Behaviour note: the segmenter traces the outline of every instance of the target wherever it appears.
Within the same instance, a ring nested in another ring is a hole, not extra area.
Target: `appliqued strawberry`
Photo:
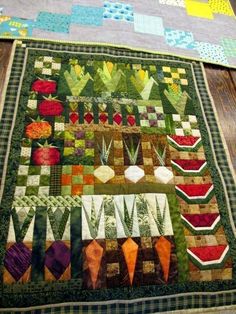
[[[33,151],[32,159],[35,165],[46,165],[50,166],[55,165],[60,163],[60,152],[57,148],[53,146],[48,144],[47,141],[46,141],[44,145],[39,144],[37,145],[41,146]]]
[[[44,99],[38,106],[38,111],[40,115],[45,116],[60,116],[62,113],[64,109],[62,103],[61,105],[61,101],[56,98],[58,97],[52,97],[51,95],[48,97],[43,97]]]
[[[39,119],[41,118],[36,118],[38,119],[34,121],[26,126],[25,132],[27,137],[31,139],[35,139],[48,138],[52,133],[52,128],[49,122],[42,120]]]
[[[56,89],[57,85],[55,81],[51,80],[37,79],[39,80],[34,81],[32,85],[32,90],[39,93],[51,94],[56,93]]]

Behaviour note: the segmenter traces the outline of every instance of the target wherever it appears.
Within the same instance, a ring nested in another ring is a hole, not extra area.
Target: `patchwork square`
[[[34,64],[35,72],[35,73],[39,74],[48,75],[53,75],[58,74],[61,68],[61,58],[55,58],[48,56],[39,56],[41,57],[37,57]]]
[[[187,14],[193,16],[210,19],[214,19],[213,14],[210,6],[209,3],[202,2],[197,0],[185,0]]]
[[[160,36],[164,36],[164,32],[163,21],[161,17],[157,17],[153,16],[138,14],[139,13],[134,13],[134,28],[135,32],[137,32],[155,35]]]
[[[50,175],[51,171],[49,166],[36,166],[20,165],[18,170],[17,179],[16,183],[15,196],[36,195],[40,196],[41,195],[47,196],[49,195],[50,183]]]
[[[93,163],[94,153],[94,132],[78,130],[79,131],[70,131],[68,127],[66,125],[66,129],[64,133],[65,140],[64,143],[64,150],[63,154],[65,157],[74,156],[78,158],[74,160],[76,161],[75,162],[80,160],[80,163],[87,164],[87,163],[91,164],[92,161]]]
[[[140,121],[140,126],[151,127],[157,127],[166,129],[165,128],[165,117],[163,113],[163,109],[162,107],[146,106],[138,106],[139,117]]]
[[[229,0],[209,0],[209,5],[213,13],[218,14],[222,14],[230,16],[234,16],[234,12],[232,8]]]
[[[172,115],[173,125],[173,130],[176,135],[180,136],[184,136],[191,135],[196,137],[200,137],[200,132],[198,126],[197,119],[195,115],[184,115],[174,114]]]
[[[132,5],[125,3],[108,1],[104,1],[104,9],[103,18],[106,19],[111,19],[119,21],[133,22],[134,20],[134,16],[133,9]]]
[[[0,22],[0,35],[5,36],[19,36],[21,37],[32,36],[32,33],[34,22],[33,20],[24,19],[16,17],[12,17],[4,16],[0,14],[1,18],[3,21]]]
[[[52,13],[48,12],[41,11],[38,15],[35,24],[34,23],[34,28],[36,28],[48,31],[60,33],[69,33],[69,29],[71,21],[71,16],[69,15]]]
[[[225,55],[231,57],[236,57],[236,39],[226,38],[225,38],[221,40],[221,46],[223,47]]]
[[[86,25],[101,26],[103,22],[103,15],[104,9],[99,7],[82,6],[78,5],[73,5],[72,8],[71,23]]]
[[[167,44],[171,46],[186,49],[194,49],[196,45],[195,44],[193,36],[193,33],[191,32],[181,30],[177,30],[169,28],[165,28],[165,39]]]
[[[89,194],[93,194],[94,190],[94,177],[93,172],[94,174],[94,168],[93,166],[71,165],[65,165],[67,166],[62,166],[61,183],[61,194],[64,195],[74,195]]]
[[[163,82],[169,84],[175,84],[188,85],[188,81],[186,75],[186,70],[183,68],[178,68],[162,66],[163,77],[164,76]]]
[[[228,61],[224,51],[224,48],[219,45],[216,45],[204,42],[196,42],[197,45],[196,48],[199,53],[201,58],[207,60],[211,61],[209,62],[224,64],[228,64]]]

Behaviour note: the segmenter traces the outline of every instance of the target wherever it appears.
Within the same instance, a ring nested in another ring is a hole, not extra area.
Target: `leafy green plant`
[[[100,160],[102,164],[103,165],[107,165],[112,143],[113,141],[113,139],[111,139],[111,140],[108,146],[107,146],[104,136],[102,138],[102,145],[100,146],[98,142],[97,144],[99,152]]]
[[[85,73],[85,67],[81,67],[78,63],[78,60],[74,59],[70,59],[70,73],[67,69],[64,73],[64,76],[68,85],[72,95],[75,96],[79,96],[87,84],[89,80],[93,80],[90,74],[89,73]]]
[[[175,84],[171,84],[169,85],[168,86],[168,91],[166,88],[164,91],[165,96],[166,96],[169,101],[179,114],[184,114],[187,102],[188,99],[192,99],[191,98],[186,91],[182,92],[181,87],[180,85]]]
[[[89,216],[86,209],[85,208],[83,204],[83,206],[85,215],[88,225],[91,237],[94,239],[97,237],[98,233],[99,226],[103,209],[104,205],[104,203],[103,201],[99,209],[98,214],[96,214],[94,200],[93,196],[92,198],[91,211],[91,219]]]
[[[159,232],[161,236],[163,236],[165,232],[166,208],[166,200],[164,207],[162,215],[161,212],[160,207],[158,203],[157,196],[156,198],[156,213],[157,211],[156,217],[154,214],[152,210],[150,210],[151,213],[155,222]]]
[[[152,143],[154,151],[161,166],[165,166],[166,151],[167,147],[166,144],[164,148],[159,145],[156,145],[155,147],[154,143]]]
[[[130,137],[130,148],[127,144],[125,140],[122,141],[124,141],[124,145],[128,155],[129,159],[131,165],[135,165],[137,161],[139,150],[141,142],[140,139],[136,147],[135,146],[133,139],[133,137]]]
[[[124,211],[124,215],[122,215],[122,213],[119,207],[117,208],[120,219],[126,236],[129,237],[133,236],[132,235],[133,229],[133,219],[134,215],[135,201],[135,197],[134,199],[132,207],[131,214],[129,214],[129,213],[126,202],[125,198],[123,196],[123,203]]]

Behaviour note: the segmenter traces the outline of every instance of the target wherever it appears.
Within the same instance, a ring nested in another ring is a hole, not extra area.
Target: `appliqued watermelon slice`
[[[172,136],[167,136],[168,141],[171,145],[179,150],[195,151],[198,150],[201,145],[201,139],[200,137],[188,136],[184,136],[170,135]]]
[[[219,213],[208,213],[206,214],[185,214],[181,215],[181,216],[185,223],[186,223],[193,229],[197,231],[212,230],[217,226],[220,221],[220,217]]]
[[[208,200],[212,198],[214,189],[213,184],[209,183],[205,184],[185,184],[187,185],[181,184],[175,186],[177,195],[184,199],[186,202],[191,203],[195,203],[193,202],[199,203],[203,203]]]
[[[229,250],[229,246],[227,245],[218,245],[214,246],[210,246],[196,247],[189,248],[187,249],[188,253],[192,258],[192,260],[194,260],[204,266],[210,266],[208,265],[218,264],[222,263],[226,256]]]
[[[176,171],[186,174],[201,174],[206,171],[207,163],[205,160],[194,160],[178,159],[174,159],[176,160],[171,160],[172,166]]]

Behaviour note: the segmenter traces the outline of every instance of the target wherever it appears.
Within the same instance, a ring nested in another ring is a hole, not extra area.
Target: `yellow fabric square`
[[[165,83],[172,84],[173,84],[173,79],[171,78],[165,78],[164,81],[165,79]]]
[[[204,3],[192,0],[185,0],[186,8],[188,15],[210,19],[214,19],[213,14],[211,8],[208,3]]]
[[[185,74],[186,73],[185,69],[181,68],[179,68],[177,69],[179,74]]]
[[[234,12],[232,8],[229,0],[209,0],[209,5],[213,13],[220,14],[222,14],[230,16],[234,16]]]
[[[188,83],[187,79],[181,79],[180,81],[181,85],[188,85]]]
[[[170,67],[162,67],[162,70],[165,72],[171,72],[171,71]]]
[[[171,73],[172,78],[175,79],[179,79],[180,77],[179,78],[179,73]]]

